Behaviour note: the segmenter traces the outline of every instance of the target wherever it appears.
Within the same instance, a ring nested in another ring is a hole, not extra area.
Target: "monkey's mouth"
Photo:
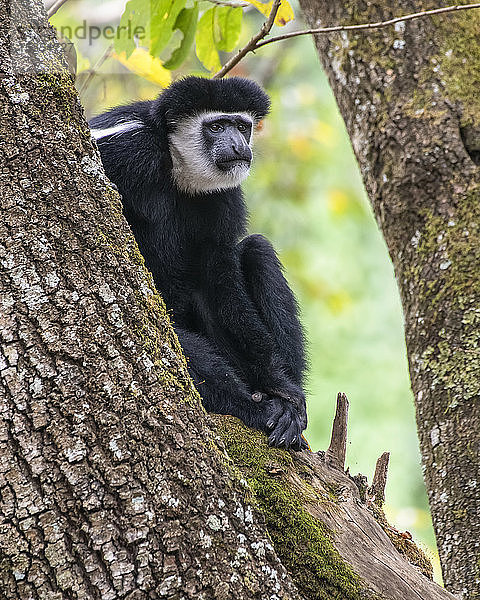
[[[234,169],[238,167],[249,168],[251,161],[245,158],[234,158],[236,159],[231,159],[219,161],[215,162],[218,168],[223,171],[229,171]]]

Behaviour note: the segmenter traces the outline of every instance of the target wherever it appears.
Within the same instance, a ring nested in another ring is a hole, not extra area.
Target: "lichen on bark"
[[[476,187],[459,200],[455,214],[451,216],[434,215],[431,211],[424,215],[424,229],[418,237],[417,253],[418,260],[410,275],[416,286],[419,302],[430,306],[432,312],[430,321],[432,328],[439,321],[437,344],[426,347],[416,361],[418,369],[430,374],[432,388],[439,387],[447,392],[443,410],[453,410],[458,403],[478,398],[480,394],[480,308],[477,300],[480,296],[480,280],[478,276],[478,266],[480,262],[480,188]],[[451,339],[450,329],[446,326],[443,312],[447,306],[452,320],[457,314],[462,333],[462,343],[461,347]],[[439,275],[434,279],[427,279],[423,269],[430,269],[435,261],[439,265],[435,272]]]
[[[478,43],[478,33],[480,29],[480,11],[473,10],[461,12],[450,17],[451,21],[435,17],[435,23],[439,44],[438,60],[450,99],[459,102],[462,107],[462,125],[469,122],[480,126],[480,97],[476,92],[480,85],[480,48]],[[457,4],[468,4],[464,1]]]
[[[479,153],[478,40],[479,10],[400,23],[376,32],[344,32],[336,36],[318,36],[315,41],[346,124],[376,218],[386,240],[400,290],[405,318],[405,331],[423,465],[445,582],[450,590],[466,597],[478,599],[480,547],[476,541],[480,538],[479,458],[480,434],[478,309],[480,305],[479,262]],[[372,22],[440,6],[437,2],[404,1],[393,6],[381,0],[370,2],[356,1],[323,3],[316,0],[300,0],[310,26]]]

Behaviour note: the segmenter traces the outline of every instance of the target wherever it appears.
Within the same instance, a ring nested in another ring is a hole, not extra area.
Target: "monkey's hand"
[[[264,413],[266,430],[269,435],[268,441],[270,446],[289,448],[299,451],[308,447],[301,434],[306,425],[305,400],[303,396],[303,403],[292,402],[290,399],[283,398],[277,395],[270,395],[260,392],[255,392],[252,396],[252,401],[261,403]]]
[[[301,429],[305,429],[307,425],[307,420],[305,396],[300,387],[286,380],[279,385],[275,385],[271,387],[267,387],[265,391],[266,391],[268,395],[280,398],[289,402],[296,408],[300,416],[303,427]]]

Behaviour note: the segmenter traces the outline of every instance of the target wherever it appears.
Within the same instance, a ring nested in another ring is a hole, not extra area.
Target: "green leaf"
[[[241,7],[234,8],[225,6],[217,6],[215,9],[215,22],[214,27],[215,45],[218,50],[229,52],[233,50],[237,44],[239,40],[241,32],[243,12]]]
[[[203,14],[198,23],[195,39],[196,45],[196,52],[197,56],[202,63],[209,71],[214,72],[220,70],[221,65],[218,53],[215,46],[214,36],[215,14],[217,7],[215,7],[208,10]]]
[[[183,34],[183,39],[179,47],[174,50],[169,60],[164,63],[164,67],[171,70],[178,68],[184,61],[187,57],[194,40],[197,27],[197,23],[199,10],[197,1],[195,2],[193,8],[184,8],[179,14],[175,23],[174,28],[180,30]]]
[[[180,12],[185,8],[186,0],[152,0],[151,5],[152,5],[151,22],[150,26],[151,30],[150,49],[151,56],[158,56],[168,43],[172,35],[175,28],[175,24]]]
[[[145,41],[150,39],[151,0],[130,0],[126,5],[118,27],[114,42],[115,51],[119,54],[124,51],[127,58],[132,54],[136,47],[135,38],[137,37],[141,45],[147,45]]]

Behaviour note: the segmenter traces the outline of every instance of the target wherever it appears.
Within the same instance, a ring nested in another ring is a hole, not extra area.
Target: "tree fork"
[[[247,428],[237,418],[218,415],[211,416],[233,462],[241,470],[253,493],[253,500],[263,513],[275,549],[304,598],[311,600],[325,598],[325,593],[338,594],[345,600],[363,597],[387,600],[416,600],[420,597],[431,600],[450,599],[454,597],[431,581],[432,568],[430,562],[411,540],[411,536],[397,531],[387,523],[379,500],[384,494],[389,453],[385,453],[378,459],[373,481],[368,494],[365,476],[350,477],[344,470],[348,400],[344,393],[337,396],[337,409],[332,428],[332,442],[327,452],[288,452],[268,447],[265,435]]]

